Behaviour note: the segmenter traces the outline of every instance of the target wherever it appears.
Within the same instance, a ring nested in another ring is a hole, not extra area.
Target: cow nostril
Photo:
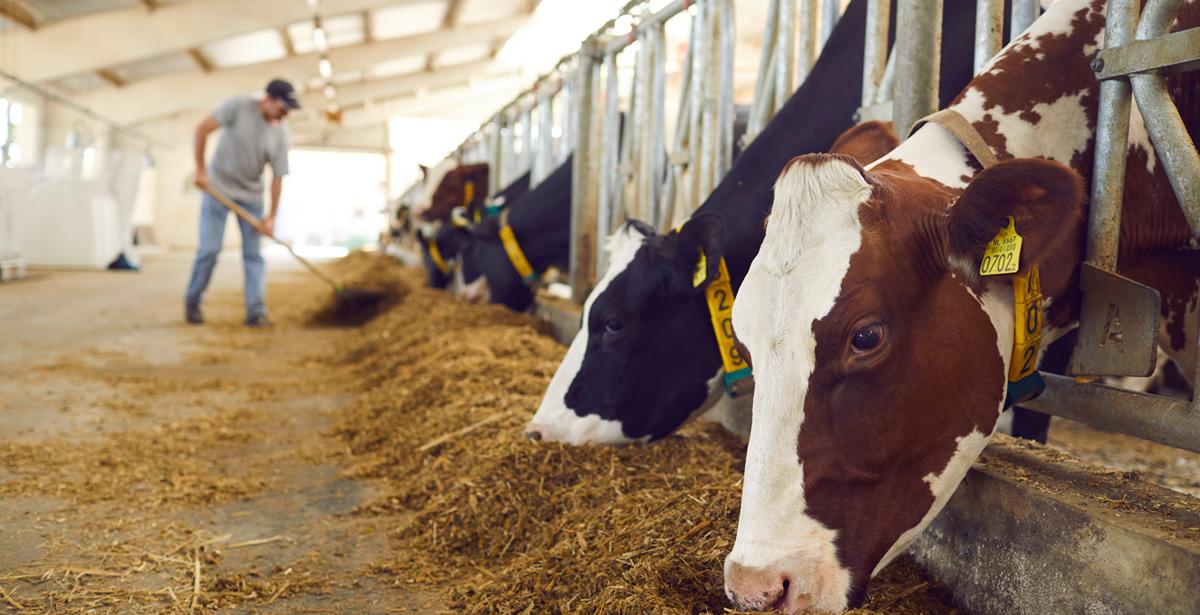
[[[539,441],[543,439],[543,434],[538,430],[529,430],[524,433],[528,439],[534,441]]]

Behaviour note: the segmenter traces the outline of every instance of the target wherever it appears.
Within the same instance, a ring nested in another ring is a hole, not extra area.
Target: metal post
[[[888,58],[888,41],[891,0],[869,0],[866,19],[866,34],[864,48],[863,78],[862,107],[868,107],[875,102]]]
[[[828,40],[841,16],[841,4],[840,0],[823,0],[821,10],[821,26],[820,45],[822,48],[827,40]]]
[[[520,120],[521,128],[521,143],[522,149],[520,159],[516,173],[513,174],[512,179],[518,177],[526,172],[531,172],[533,167],[534,153],[533,124],[532,117],[533,103],[524,105]]]
[[[599,140],[594,138],[594,112],[598,107],[597,101],[599,64],[596,60],[597,46],[594,41],[587,41],[577,57],[578,67],[574,106],[575,121],[574,126],[576,148],[573,160],[570,265],[569,277],[573,299],[582,305],[595,282],[598,241],[596,234],[597,179],[598,172],[596,151]]]
[[[1116,267],[1126,163],[1128,151],[1128,132],[1131,107],[1131,87],[1128,81],[1121,79],[1109,79],[1100,83],[1100,101],[1096,130],[1094,166],[1088,224],[1087,262],[1106,271],[1115,271]],[[1107,8],[1106,47],[1120,46],[1133,41],[1140,0],[1110,0]]]
[[[664,25],[660,23],[648,29],[643,39],[643,51],[648,57],[647,67],[650,73],[647,80],[648,90],[645,100],[647,111],[643,117],[649,122],[643,128],[643,144],[639,174],[640,204],[654,227],[661,227],[662,215],[658,206],[663,176],[664,158],[666,67],[666,46]]]
[[[818,44],[821,40],[820,35],[821,24],[818,20],[818,0],[799,0],[799,30],[797,44],[797,83],[803,84],[816,59]]]
[[[896,83],[901,84],[897,89],[893,108],[894,126],[897,134],[906,136],[917,120],[937,110],[938,102],[942,15],[943,7],[942,0],[909,0],[900,3],[897,18]]]
[[[1040,5],[1039,0],[1012,0],[1011,11],[1011,25],[1010,30],[1011,38],[1014,39],[1024,33],[1040,15]]]
[[[772,116],[782,106],[795,90],[796,28],[796,0],[781,0],[778,16],[778,30],[775,50],[776,54],[774,100],[772,106]],[[714,15],[713,7],[709,6],[709,15]],[[709,27],[706,31],[711,34],[713,28]]]
[[[718,110],[717,114],[718,136],[713,188],[722,180],[732,166],[734,110],[733,100],[734,78],[734,60],[736,44],[736,33],[733,0],[714,0],[717,8],[715,23],[719,45],[720,62],[719,81],[714,84],[717,91]],[[703,198],[707,198],[708,193],[704,193]],[[780,104],[787,101],[786,97]]]
[[[613,212],[620,209],[619,147],[621,126],[619,104],[619,84],[615,53],[606,53],[603,65],[606,76],[606,86],[603,92],[604,116],[600,149],[601,155],[599,170],[598,223],[604,228],[611,229]],[[605,258],[601,255],[598,261],[598,271],[603,271]]]
[[[1003,45],[1004,5],[1003,0],[977,0],[976,11],[974,55],[974,74],[978,75],[983,69],[999,52]]]
[[[763,35],[764,39],[760,54],[759,69],[751,112],[743,145],[747,145],[764,127],[774,112],[774,77],[776,58],[775,47],[778,36],[778,13],[781,0],[768,0],[766,24]]]

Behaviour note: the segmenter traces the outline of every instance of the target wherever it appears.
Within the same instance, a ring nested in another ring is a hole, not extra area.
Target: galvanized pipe
[[[782,0],[778,14],[778,29],[775,48],[776,60],[774,67],[775,84],[774,89],[774,99],[771,111],[773,115],[786,101],[795,89],[796,39],[795,31],[796,27],[796,0]],[[711,27],[707,32],[712,33]]]
[[[689,5],[696,4],[699,9],[707,2],[702,1],[697,3],[696,0],[675,0],[657,12],[646,16],[638,22],[636,31],[627,36],[617,37],[608,42],[603,48],[603,53],[610,53],[619,52],[630,45],[636,40],[637,32],[645,28],[655,27],[663,23],[687,9]]]
[[[1026,31],[1040,15],[1040,5],[1039,0],[1012,0],[1011,11],[1011,25],[1010,30],[1011,38],[1015,39]]]
[[[650,67],[652,71],[649,96],[650,114],[647,150],[643,152],[642,182],[645,206],[651,213],[652,224],[657,228],[662,226],[664,215],[659,205],[665,165],[665,129],[666,71],[666,36],[664,26],[660,24],[651,30],[647,38],[652,52]]]
[[[774,104],[774,77],[776,58],[775,47],[778,36],[778,16],[780,3],[787,0],[768,0],[766,24],[763,33],[763,42],[760,53],[759,70],[756,80],[755,92],[745,138],[747,143],[760,133],[772,115]]]
[[[604,109],[604,117],[601,133],[601,153],[599,181],[598,224],[611,228],[612,212],[620,210],[619,200],[621,195],[619,174],[620,134],[619,83],[615,54],[606,54],[603,65],[606,76],[606,86],[603,93]]]
[[[1003,46],[1004,4],[1003,0],[977,0],[976,11],[974,57],[974,74],[979,75],[985,66],[997,55]]]
[[[1096,129],[1095,154],[1088,223],[1087,262],[1106,271],[1115,271],[1116,267],[1127,153],[1131,103],[1129,82],[1121,79],[1114,79],[1100,82],[1100,102]],[[1115,47],[1132,42],[1134,35],[1134,28],[1138,18],[1140,0],[1109,0],[1105,35],[1106,47]]]
[[[937,110],[938,100],[942,18],[943,6],[942,0],[909,0],[900,3],[897,18],[896,82],[901,85],[897,88],[893,109],[893,123],[897,134],[906,136],[919,119]]]
[[[822,41],[820,34],[821,25],[818,15],[818,0],[799,0],[800,4],[799,8],[797,50],[797,83],[803,84],[817,58],[818,43]]]
[[[864,47],[862,107],[869,106],[875,101],[888,57],[888,41],[891,0],[869,0],[866,18],[866,34]]]
[[[573,93],[577,98],[574,105],[575,156],[573,160],[571,227],[572,231],[569,252],[569,278],[573,300],[580,304],[584,302],[594,283],[596,269],[601,258],[598,239],[595,235],[597,199],[597,147],[599,139],[593,139],[594,120],[593,113],[598,106],[598,63],[595,55],[598,51],[596,42],[587,41],[577,58],[576,88]]]
[[[733,0],[714,0],[717,4],[718,11],[715,23],[719,45],[720,63],[719,82],[714,85],[718,95],[718,137],[715,174],[713,181],[713,189],[722,180],[732,166],[733,146],[733,127],[735,115],[733,100],[736,35]],[[702,196],[707,199],[708,192]]]
[[[1046,391],[1037,399],[1022,403],[1022,407],[1088,424],[1101,429],[1122,433],[1192,452],[1200,452],[1200,414],[1195,413],[1187,402],[1158,396],[1128,391],[1096,383],[1078,384],[1071,378],[1045,373]]]
[[[821,21],[820,46],[823,47],[835,28],[837,23],[841,16],[841,4],[840,0],[822,0],[821,15]]]

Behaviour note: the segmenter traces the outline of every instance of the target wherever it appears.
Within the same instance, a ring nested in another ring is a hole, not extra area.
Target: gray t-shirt
[[[212,185],[220,192],[232,199],[262,204],[264,191],[262,177],[265,166],[270,161],[275,178],[288,174],[289,135],[283,121],[272,127],[262,116],[259,100],[245,96],[230,98],[212,113],[222,128],[216,150],[208,164],[208,171]]]

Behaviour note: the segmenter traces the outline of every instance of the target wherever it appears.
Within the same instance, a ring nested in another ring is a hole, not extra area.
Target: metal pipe
[[[767,18],[763,33],[763,43],[760,53],[759,70],[756,80],[755,94],[746,133],[747,143],[763,129],[772,115],[774,99],[774,77],[776,58],[775,47],[778,36],[778,15],[780,3],[787,0],[768,0]]]
[[[688,175],[684,193],[684,204],[688,211],[696,207],[698,203],[699,185],[701,180],[702,128],[701,120],[703,111],[706,84],[708,73],[702,48],[702,41],[704,34],[703,24],[705,16],[704,5],[698,5],[692,21],[688,49],[688,59],[691,66],[691,73],[688,127]]]
[[[985,66],[997,55],[1003,46],[1004,4],[1003,0],[977,0],[976,11],[974,57],[974,75],[980,74]]]
[[[1152,395],[1128,391],[1096,383],[1078,384],[1071,378],[1045,373],[1046,389],[1038,399],[1022,403],[1023,407],[1088,424],[1101,429],[1117,432],[1193,452],[1200,452],[1200,415],[1193,412],[1188,402]]]
[[[864,47],[862,107],[869,106],[875,101],[887,60],[888,50],[888,36],[891,0],[869,0],[866,19],[866,34]]]
[[[532,106],[523,112],[520,120],[521,126],[521,142],[522,150],[517,172],[513,178],[521,175],[526,172],[532,172],[533,164],[534,145],[533,134],[533,119]]]
[[[665,129],[666,69],[666,34],[662,24],[652,30],[653,54],[651,64],[652,72],[650,99],[650,148],[646,155],[648,162],[643,170],[647,176],[644,180],[649,186],[645,195],[647,208],[651,211],[653,222],[656,228],[661,227],[664,215],[659,206],[665,163]]]
[[[1100,82],[1100,103],[1097,120],[1094,165],[1088,225],[1087,262],[1106,271],[1115,271],[1116,266],[1127,154],[1130,111],[1130,83],[1124,80],[1115,79]],[[1136,0],[1109,0],[1105,35],[1106,47],[1115,47],[1132,42],[1140,2]]]
[[[775,75],[774,100],[770,110],[773,116],[791,95],[795,89],[796,39],[796,0],[782,0],[778,15],[778,30],[775,48],[776,59],[775,66]],[[711,38],[713,29],[709,27],[706,32]]]
[[[621,128],[619,102],[619,83],[615,54],[606,54],[603,65],[606,76],[606,86],[603,93],[604,109],[604,119],[601,131],[601,158],[600,163],[598,209],[598,224],[607,224],[611,229],[612,212],[619,210],[620,184],[618,168],[619,162]],[[598,261],[598,271],[602,271],[605,263],[602,256]]]
[[[821,24],[818,20],[818,0],[799,0],[800,4],[798,21],[797,60],[797,84],[803,84],[816,60],[818,44],[821,40],[820,35]]]
[[[900,3],[897,18],[896,82],[901,85],[896,92],[893,109],[893,123],[897,134],[906,136],[919,119],[937,110],[938,102],[942,15],[943,9],[942,0],[909,0]]]
[[[715,0],[718,4],[717,22],[720,59],[720,79],[716,86],[718,94],[718,148],[714,172],[713,189],[722,180],[732,166],[733,150],[733,127],[735,116],[733,101],[734,77],[734,59],[736,44],[736,29],[734,21],[734,11],[733,0]],[[703,197],[707,199],[708,193],[704,193]]]
[[[596,165],[594,161],[595,148],[593,144],[593,114],[598,87],[597,66],[595,54],[597,50],[595,42],[586,42],[578,57],[576,90],[572,93],[577,97],[574,106],[575,155],[573,159],[571,227],[568,277],[572,291],[572,299],[582,305],[591,289],[597,262],[597,240],[595,236],[596,208]]]
[[[619,52],[633,43],[637,39],[637,35],[640,30],[656,27],[678,14],[686,10],[689,5],[695,4],[697,0],[675,0],[657,12],[646,16],[639,20],[635,30],[627,36],[615,38],[603,48],[603,53],[612,53]],[[701,8],[705,2],[699,2],[696,7]]]
[[[1011,11],[1010,39],[1015,39],[1026,31],[1040,15],[1040,7],[1039,0],[1012,0]]]
[[[823,0],[821,10],[821,22],[820,47],[822,48],[832,33],[841,16],[841,4],[840,0]]]

